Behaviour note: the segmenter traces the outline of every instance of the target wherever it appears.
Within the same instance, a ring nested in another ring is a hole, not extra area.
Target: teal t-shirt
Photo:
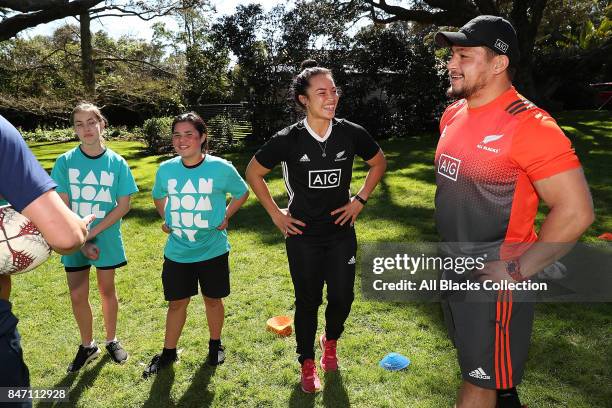
[[[216,229],[222,222],[225,216],[227,196],[228,192],[232,197],[241,198],[248,190],[247,185],[232,164],[224,159],[207,154],[202,162],[192,167],[185,166],[179,156],[162,163],[157,172],[152,194],[154,199],[168,198],[165,208],[165,222],[172,230],[165,247],[164,254],[167,258],[175,262],[188,263],[198,262],[210,259],[228,252],[230,248],[226,230],[220,231]]]
[[[59,156],[50,175],[58,185],[56,192],[68,194],[70,206],[73,212],[82,217],[92,214],[97,215],[91,226],[92,228],[117,206],[117,198],[135,193],[138,189],[126,160],[112,150],[107,148],[102,154],[94,157],[84,154],[78,145],[77,147]],[[62,263],[68,267],[84,266],[90,264],[99,267],[107,267],[117,265],[125,262],[125,258],[120,229],[121,219],[96,236],[95,243],[100,249],[100,255],[98,260],[94,261],[85,258],[80,252],[62,257]]]

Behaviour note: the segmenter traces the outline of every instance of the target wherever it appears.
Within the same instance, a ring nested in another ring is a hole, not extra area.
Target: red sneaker
[[[313,393],[317,392],[321,389],[321,385],[313,359],[306,359],[302,365],[301,370],[301,387],[303,392],[308,393]]]
[[[338,369],[338,360],[336,354],[337,340],[327,340],[324,332],[320,337],[319,344],[323,354],[320,360],[321,367],[324,372],[335,371]]]

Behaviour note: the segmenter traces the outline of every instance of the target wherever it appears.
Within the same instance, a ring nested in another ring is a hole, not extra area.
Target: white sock
[[[83,344],[83,347],[87,348],[91,348],[95,346],[96,346],[95,340],[92,339],[91,343],[89,344]]]
[[[111,340],[106,340],[105,344],[108,345],[113,342],[117,341],[117,338],[115,337]]]

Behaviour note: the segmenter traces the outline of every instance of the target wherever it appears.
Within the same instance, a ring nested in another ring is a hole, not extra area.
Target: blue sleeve
[[[154,185],[152,191],[152,195],[154,199],[160,199],[168,196],[167,185],[162,174],[162,168],[160,167],[156,174]]]
[[[121,162],[122,163],[119,175],[118,194],[117,192],[118,197],[126,196],[138,192],[138,188],[129,166],[126,161],[122,159]]]
[[[57,183],[57,187],[56,191],[59,193],[65,193],[70,195],[70,188],[68,178],[67,162],[64,156],[60,156],[56,161],[53,168],[51,172],[51,176],[53,180]]]
[[[227,162],[226,172],[227,174],[226,178],[225,191],[230,193],[233,198],[240,198],[248,191],[248,187],[246,183],[235,168],[230,162]]]
[[[56,184],[38,162],[15,127],[0,115],[0,194],[19,212],[44,193],[56,187]]]

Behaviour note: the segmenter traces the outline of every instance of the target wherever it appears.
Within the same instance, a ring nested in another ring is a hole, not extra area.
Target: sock
[[[210,339],[209,342],[209,350],[216,349],[218,349],[221,344],[221,339]]]
[[[497,408],[521,408],[521,404],[519,398],[518,393],[515,387],[508,389],[503,389],[497,390]]]
[[[111,340],[107,340],[106,339],[105,344],[108,346],[110,343],[118,341],[117,340],[116,336],[115,338],[114,338]]]
[[[82,343],[83,347],[88,348],[92,348],[96,346],[95,340],[93,340],[88,344],[83,344]]]
[[[170,349],[166,348],[163,348],[162,355],[164,357],[176,357],[177,353],[177,349],[175,348]]]

